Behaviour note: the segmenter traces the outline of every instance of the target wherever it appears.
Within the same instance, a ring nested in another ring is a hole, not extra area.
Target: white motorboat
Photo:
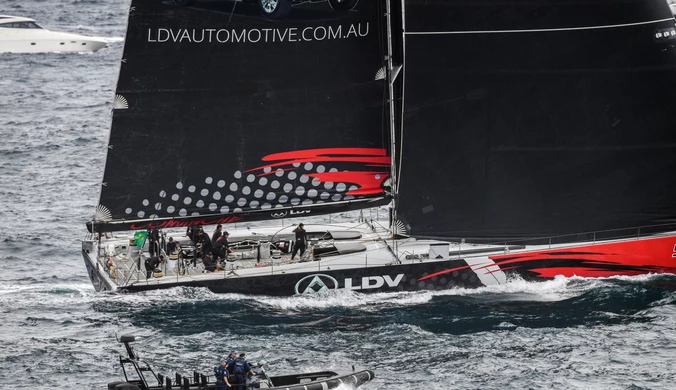
[[[95,52],[106,46],[106,42],[102,39],[75,34],[51,31],[42,27],[33,19],[22,17],[4,15],[0,15],[0,53],[4,53],[8,52],[19,53],[62,52]]]

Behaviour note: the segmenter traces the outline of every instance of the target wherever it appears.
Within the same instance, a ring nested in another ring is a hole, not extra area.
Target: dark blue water
[[[0,382],[3,388],[99,389],[121,377],[116,358],[122,350],[115,342],[115,334],[131,333],[141,337],[136,349],[162,373],[208,371],[232,348],[248,352],[249,360],[266,360],[270,373],[346,368],[354,364],[374,369],[379,377],[363,389],[675,389],[676,377],[676,275],[601,279],[559,279],[544,283],[514,282],[503,287],[474,290],[367,295],[339,291],[325,296],[281,298],[216,295],[202,289],[178,289],[131,295],[99,294],[89,284],[80,255],[80,241],[97,202],[110,123],[110,113],[122,49],[128,1],[73,1],[1,0],[0,13],[33,17],[48,28],[107,38],[110,46],[96,54],[0,54],[0,342]]]

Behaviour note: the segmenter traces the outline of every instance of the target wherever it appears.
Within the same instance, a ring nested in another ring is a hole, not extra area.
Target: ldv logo
[[[375,289],[383,287],[386,283],[389,288],[397,287],[403,279],[404,274],[398,274],[396,277],[392,278],[388,275],[378,276],[366,276],[356,280],[360,281],[360,285],[353,285],[353,278],[346,278],[344,282],[344,288],[350,290],[356,290]]]

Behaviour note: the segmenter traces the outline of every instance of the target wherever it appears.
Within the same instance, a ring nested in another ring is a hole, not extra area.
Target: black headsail
[[[676,220],[676,97],[676,35],[674,21],[666,1],[644,0],[599,1],[405,0],[406,46],[404,135],[402,141],[402,172],[399,182],[398,213],[413,236],[475,239],[484,241],[515,240],[660,224]]]
[[[383,6],[380,0],[361,0],[352,10],[332,8],[328,2],[295,5],[286,19],[271,21],[262,17],[257,4],[229,1],[198,1],[186,8],[161,0],[133,0],[115,102],[111,134],[95,231],[103,231],[180,226],[314,215],[387,203],[384,183],[390,172],[389,141],[385,108],[387,89],[382,77],[386,49]]]

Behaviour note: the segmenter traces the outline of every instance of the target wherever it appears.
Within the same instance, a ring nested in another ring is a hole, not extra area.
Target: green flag
[[[136,231],[134,235],[134,245],[138,247],[142,247],[145,241],[148,232],[144,230],[145,231]]]

